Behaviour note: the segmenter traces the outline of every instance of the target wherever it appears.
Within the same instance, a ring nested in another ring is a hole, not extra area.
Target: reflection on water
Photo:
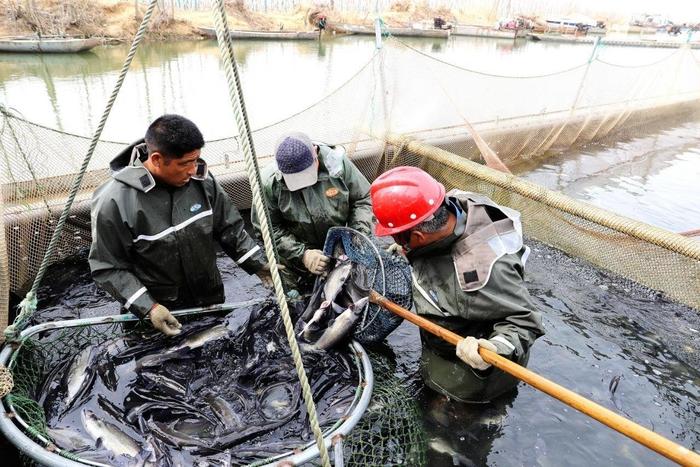
[[[700,121],[695,121],[652,133],[615,142],[594,143],[548,159],[546,163],[523,174],[524,178],[554,190],[561,191],[571,196],[635,219],[674,231],[686,231],[700,228]]]
[[[141,45],[103,134],[104,139],[128,142],[141,136],[146,125],[155,117],[166,112],[183,113],[201,125],[207,141],[236,134],[225,79],[221,69],[218,48],[214,41],[183,41],[171,43],[148,43]],[[417,55],[404,53],[387,63],[386,84],[396,87],[392,103],[393,117],[415,121],[397,129],[433,128],[441,124],[460,124],[460,115],[443,116],[454,112],[440,87],[446,86],[452,99],[469,119],[479,120],[508,116],[514,108],[521,114],[567,109],[576,93],[582,74],[582,68],[554,79],[528,80],[493,79],[476,75],[463,76],[454,68],[439,68],[437,62],[421,62]],[[259,128],[278,121],[304,109],[333,91],[369,62],[375,52],[373,37],[351,36],[322,41],[238,41],[235,46],[252,127]],[[128,50],[128,45],[98,47],[89,53],[60,55],[40,54],[0,54],[0,102],[21,112],[28,120],[75,134],[89,135],[97,124]],[[577,45],[461,37],[446,39],[402,38],[403,43],[459,67],[512,76],[541,75],[581,65],[588,60],[591,48]],[[626,65],[651,63],[676,52],[668,49],[640,49],[607,47],[600,50],[599,58]],[[635,79],[634,71],[617,68],[601,72],[623,74],[603,88],[610,93],[626,91],[613,83]],[[363,83],[353,92],[355,100],[342,105],[358,104],[372,85]]]
[[[700,450],[700,371],[700,332],[700,316],[695,311],[669,302],[647,289],[600,271],[537,242],[527,241],[533,250],[528,263],[526,279],[528,288],[542,313],[547,334],[534,344],[529,367],[534,371],[690,449]],[[380,351],[393,361],[388,366],[411,394],[417,394],[428,441],[429,465],[491,465],[506,466],[539,465],[672,465],[660,456],[521,382],[516,392],[489,404],[473,406],[453,403],[436,396],[423,386],[419,374],[420,341],[417,328],[405,322],[388,339],[389,350]],[[86,261],[53,266],[39,293],[39,321],[110,314],[116,311],[114,304],[91,283]],[[227,258],[219,260],[229,301],[250,299],[263,293],[257,280],[244,273]]]

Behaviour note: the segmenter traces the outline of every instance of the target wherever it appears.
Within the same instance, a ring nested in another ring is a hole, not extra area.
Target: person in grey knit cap
[[[348,226],[366,234],[371,234],[373,221],[368,181],[346,155],[344,148],[311,141],[306,134],[296,132],[285,135],[279,139],[275,151],[275,161],[264,168],[261,175],[264,195],[270,213],[270,217],[281,262],[287,267],[281,274],[288,295],[293,298],[311,291],[315,277],[326,272],[330,261],[322,252],[327,232],[332,226]],[[257,213],[253,210],[251,215],[255,229],[260,233]]]

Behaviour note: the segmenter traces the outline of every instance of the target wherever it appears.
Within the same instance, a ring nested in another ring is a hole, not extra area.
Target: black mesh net
[[[324,254],[337,258],[344,254],[359,267],[363,268],[371,288],[395,303],[409,310],[412,306],[412,298],[410,266],[403,256],[388,253],[369,237],[353,229],[345,227],[334,227],[329,230],[324,247]],[[369,304],[365,309],[361,318],[354,328],[354,338],[362,344],[369,344],[379,342],[388,336],[401,323],[402,318],[374,304]]]

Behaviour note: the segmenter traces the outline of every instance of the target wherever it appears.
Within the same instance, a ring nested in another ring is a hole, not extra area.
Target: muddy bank
[[[136,5],[132,0],[74,0],[70,2],[59,0],[35,0],[28,2],[14,0],[6,3],[6,8],[0,12],[0,36],[37,35],[48,35],[102,37],[118,40],[130,40],[135,33],[147,5]],[[329,8],[316,8],[313,4],[301,5],[291,12],[284,13],[274,12],[261,13],[249,10],[242,1],[226,1],[229,25],[233,29],[268,31],[313,31],[312,19],[322,14],[328,18],[330,30],[334,23],[343,23],[373,25],[374,14],[368,15],[358,13],[337,11]],[[196,11],[176,9],[167,6],[163,8],[157,8],[151,20],[148,39],[155,40],[201,39],[198,27],[211,27],[213,23],[212,11]],[[446,8],[431,8],[424,4],[415,5],[405,1],[393,3],[390,9],[380,13],[384,21],[389,27],[408,27],[416,23],[432,24],[433,18],[438,16],[452,23],[462,22],[492,24],[485,19],[463,12],[456,12]]]

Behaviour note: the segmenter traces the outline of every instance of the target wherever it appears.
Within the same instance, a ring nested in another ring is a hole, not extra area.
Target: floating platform
[[[407,28],[386,28],[382,31],[388,31],[389,34],[394,36],[417,37],[444,38],[448,38],[452,32],[447,29],[429,29]],[[334,26],[337,31],[348,33],[366,35],[375,35],[375,30],[373,26],[354,25],[346,24],[336,24]]]
[[[85,39],[77,38],[60,38],[12,37],[0,38],[0,52],[19,53],[76,53],[89,50],[101,44],[103,39],[97,38],[89,38]]]
[[[679,48],[687,44],[692,48],[696,49],[700,48],[700,42],[665,41],[632,39],[612,39],[604,37],[599,42],[604,45],[613,46],[644,47],[657,48]],[[532,33],[527,35],[528,39],[535,41],[556,42],[562,43],[585,44],[593,44],[597,38],[586,36],[577,37],[571,36],[559,35],[537,34]]]
[[[230,33],[231,38],[235,39],[276,40],[315,40],[319,38],[319,31],[257,31],[231,30]],[[214,28],[200,27],[199,31],[203,36],[211,38],[216,38],[216,31]]]
[[[481,37],[509,39],[521,38],[525,38],[529,31],[525,29],[511,30],[500,30],[487,27],[472,25],[458,25],[453,28],[451,34],[457,36]]]

